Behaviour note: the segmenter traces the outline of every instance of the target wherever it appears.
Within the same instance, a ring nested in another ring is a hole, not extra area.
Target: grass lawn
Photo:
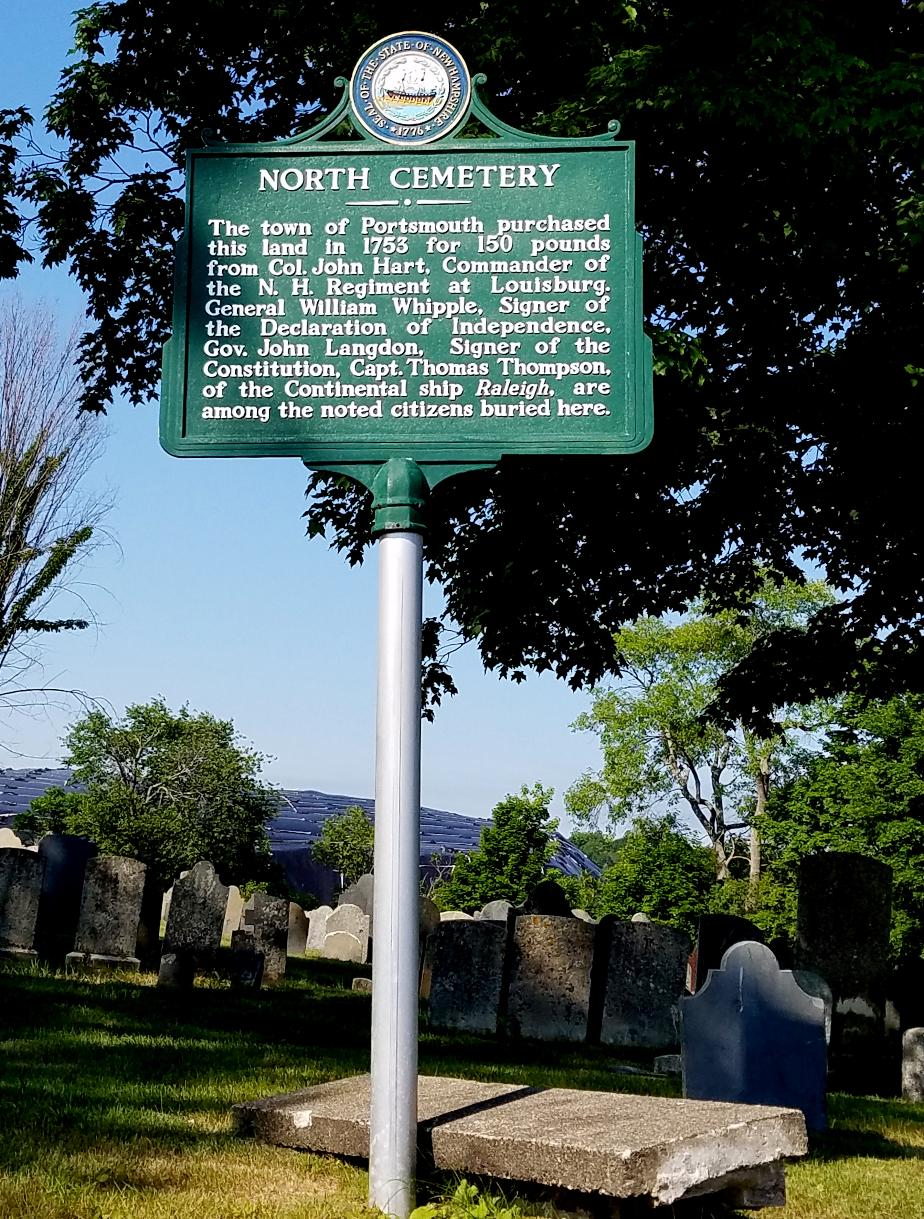
[[[66,979],[28,966],[0,965],[0,1119],[4,1136],[0,1153],[0,1219],[344,1219],[365,1215],[366,1176],[359,1168],[323,1158],[255,1144],[231,1134],[230,1107],[236,1102],[368,1070],[369,998],[348,990],[355,968],[318,960],[292,963],[286,985],[258,996],[241,997],[209,979],[188,996],[156,990],[153,976],[88,980]],[[780,1219],[924,1219],[924,1108],[892,1100],[833,1096],[830,1128],[807,1161],[789,1167],[789,1202]],[[614,1058],[600,1050],[495,1043],[488,1039],[423,1034],[419,1053],[421,1072],[554,1086],[676,1094],[676,1084],[614,1074]]]

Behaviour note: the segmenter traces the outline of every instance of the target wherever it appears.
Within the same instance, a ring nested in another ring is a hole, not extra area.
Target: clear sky
[[[111,489],[115,503],[107,523],[116,543],[98,552],[81,571],[79,589],[96,617],[97,627],[51,641],[46,653],[46,679],[52,685],[82,688],[121,711],[127,703],[162,696],[172,708],[185,704],[233,721],[240,734],[273,759],[263,776],[278,785],[360,796],[373,795],[376,614],[376,558],[353,570],[321,540],[307,541],[302,520],[307,473],[296,459],[173,459],[159,448],[156,403],[140,409],[118,401],[110,411],[106,452],[93,474],[96,485]],[[423,733],[422,800],[429,805],[482,817],[508,792],[538,780],[556,789],[555,813],[562,815],[561,793],[599,757],[595,740],[568,727],[590,700],[544,674],[517,686],[485,673],[473,648],[457,654],[454,670],[460,694],[445,702]],[[71,48],[71,3],[66,0],[0,0],[0,108],[25,104],[40,118]],[[54,765],[60,756],[60,738],[76,712],[52,707],[33,718],[0,720],[0,766]],[[43,301],[62,328],[83,315],[82,295],[65,273],[31,269],[0,291]],[[439,606],[439,590],[429,591],[429,613]]]

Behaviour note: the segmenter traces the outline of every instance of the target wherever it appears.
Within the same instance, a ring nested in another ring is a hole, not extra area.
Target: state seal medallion
[[[350,84],[350,95],[353,112],[359,123],[374,136],[388,143],[404,145],[429,143],[444,136],[457,127],[467,114],[471,96],[470,76],[463,60],[455,49],[441,38],[420,32],[405,32],[381,40],[364,54],[355,68]]]

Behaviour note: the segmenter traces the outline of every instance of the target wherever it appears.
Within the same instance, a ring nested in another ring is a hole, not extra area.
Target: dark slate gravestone
[[[596,925],[572,917],[518,915],[514,920],[510,978],[507,999],[508,1028],[513,1035],[540,1040],[583,1041],[587,1036],[590,1011],[590,993]],[[479,926],[490,925],[479,919]]]
[[[363,874],[360,878],[341,893],[337,900],[337,906],[349,904],[358,906],[363,912],[371,918],[373,913],[374,881],[372,874]]]
[[[265,959],[263,951],[259,948],[253,931],[241,929],[231,932],[230,975],[231,989],[235,991],[258,991],[262,984]]]
[[[677,1005],[686,988],[686,971],[690,948],[689,938],[676,930],[650,922],[623,922],[608,916],[601,921],[598,933],[598,954],[602,954],[604,967],[597,976],[603,988],[603,997],[599,1039],[605,1045],[623,1048],[664,1048],[678,1044],[676,1021]]]
[[[694,996],[681,999],[683,1089],[685,1098],[779,1106],[801,1109],[810,1128],[821,1130],[826,1127],[826,1055],[823,1001],[805,994],[789,971],[781,971],[771,951],[761,943],[743,942],[732,946],[724,955],[720,969],[711,970],[705,984]]]
[[[707,914],[700,917],[695,952],[695,968],[693,980],[693,989],[696,993],[705,983],[710,970],[719,968],[725,953],[733,945],[740,942],[764,942],[764,936],[760,929],[748,920],[734,915],[718,914]]]
[[[174,883],[164,939],[159,984],[180,987],[192,983],[196,969],[210,965],[214,960],[220,944],[229,890],[219,879],[212,864],[207,861],[200,861]],[[176,959],[174,964],[163,964],[167,957]]]
[[[27,959],[35,958],[37,954],[33,947],[36,923],[45,864],[36,852],[14,847],[0,848],[0,956]]]
[[[546,879],[537,884],[529,894],[525,902],[517,909],[517,914],[528,914],[564,917],[572,917],[571,910],[571,904],[561,887],[554,880]]]
[[[245,906],[242,918],[243,930],[253,931],[257,950],[262,952],[264,957],[262,985],[272,986],[281,981],[285,976],[288,935],[288,903],[286,899],[273,897],[263,892],[256,892]]]
[[[429,992],[429,1022],[432,1027],[479,1033],[496,1033],[502,989],[507,932],[506,925],[495,922],[476,920],[454,920],[440,923],[429,939],[428,958],[430,965]]]
[[[46,862],[35,935],[35,947],[41,960],[56,966],[62,965],[66,956],[74,947],[86,866],[89,860],[98,854],[96,845],[88,839],[73,835],[52,833],[44,836],[38,844],[38,856]]]
[[[139,924],[146,871],[145,864],[128,857],[98,856],[87,863],[74,951],[66,956],[67,970],[85,968],[115,968],[136,971],[141,967],[136,954]]]

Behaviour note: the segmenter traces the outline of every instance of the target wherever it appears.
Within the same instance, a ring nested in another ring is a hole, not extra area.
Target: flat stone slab
[[[491,1084],[451,1078],[420,1076],[418,1094],[420,1156],[438,1170],[476,1174],[617,1199],[644,1199],[659,1205],[730,1189],[749,1199],[747,1205],[783,1205],[783,1160],[808,1153],[804,1115],[792,1109],[563,1089],[541,1089],[511,1084]],[[369,1081],[368,1075],[337,1080],[297,1092],[233,1106],[237,1129],[276,1145],[355,1158],[369,1158]]]

